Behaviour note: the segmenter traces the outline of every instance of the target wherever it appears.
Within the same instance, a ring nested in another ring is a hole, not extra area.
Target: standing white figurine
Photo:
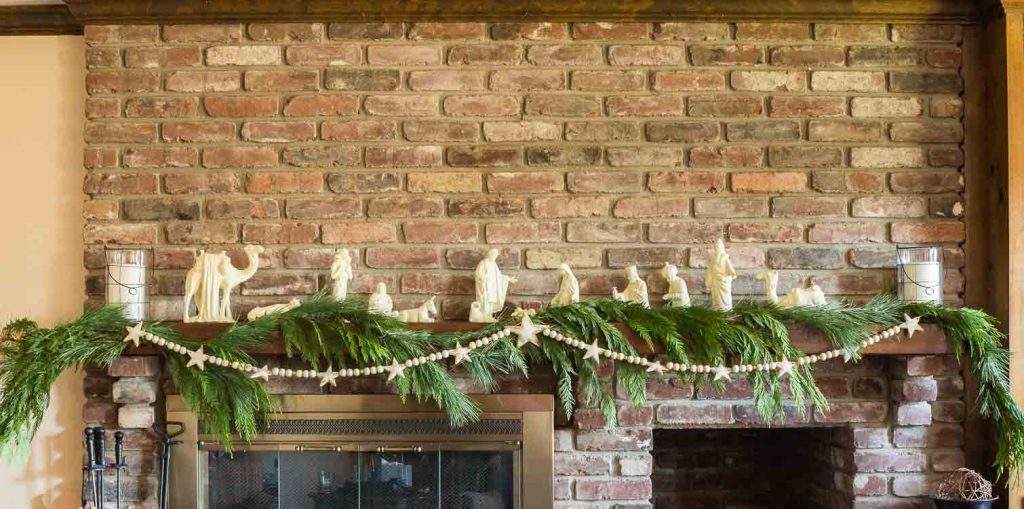
[[[561,263],[559,269],[561,278],[558,292],[550,302],[551,306],[569,305],[579,302],[580,298],[580,289],[578,280],[567,263]]]
[[[396,314],[393,310],[393,302],[391,298],[387,293],[386,283],[380,281],[377,285],[376,289],[370,296],[368,300],[368,308],[370,312],[391,316],[396,316]]]
[[[617,288],[613,286],[613,298],[620,301],[634,302],[642,305],[646,307],[650,307],[648,293],[648,288],[646,283],[638,274],[637,267],[635,265],[626,267],[625,272],[628,284],[622,292],[619,292]]]
[[[777,294],[778,286],[778,279],[779,275],[776,270],[766,270],[756,274],[754,279],[764,281],[765,289],[765,296],[769,303],[773,304],[777,304],[780,302]]]
[[[438,312],[435,302],[436,296],[432,297],[416,308],[398,311],[397,318],[401,321],[407,323],[433,323]]]
[[[494,314],[502,311],[504,307],[509,284],[517,281],[515,277],[506,276],[501,273],[496,261],[499,253],[497,249],[490,249],[485,259],[478,264],[474,274],[475,282],[475,296],[476,300],[472,303],[470,313],[470,322],[481,323],[495,322]]]
[[[674,265],[670,264],[666,262],[661,272],[662,275],[668,283],[668,293],[663,296],[663,299],[668,302],[671,307],[687,307],[691,305],[691,302],[686,282],[678,276],[678,268]]]
[[[713,251],[705,276],[705,283],[710,293],[711,303],[714,307],[723,310],[731,310],[733,306],[732,291],[732,283],[737,274],[725,249],[723,239],[718,239]]]
[[[233,289],[253,276],[259,268],[259,255],[263,250],[262,246],[248,245],[243,248],[248,260],[248,266],[244,269],[237,269],[224,251],[217,253],[209,253],[204,250],[200,252],[193,267],[186,274],[183,316],[183,321],[187,323],[196,322],[234,322],[230,309],[230,296]],[[190,315],[193,300],[198,314]]]
[[[332,289],[332,295],[334,299],[340,301],[345,299],[347,295],[349,281],[353,279],[352,258],[350,252],[347,248],[343,248],[336,253],[330,269],[330,276],[333,282]]]

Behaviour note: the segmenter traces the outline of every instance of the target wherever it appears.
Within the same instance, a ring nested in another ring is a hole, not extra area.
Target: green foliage
[[[728,313],[706,306],[649,309],[633,304],[604,299],[542,309],[534,320],[586,343],[594,343],[627,357],[638,354],[623,332],[628,327],[648,345],[663,348],[667,362],[704,365],[759,364],[803,356],[788,338],[791,327],[816,328],[835,346],[855,355],[860,343],[877,329],[901,322],[904,312],[943,328],[958,355],[965,355],[980,386],[976,410],[993,422],[998,436],[997,472],[1009,482],[1018,483],[1024,464],[1024,414],[1013,401],[1008,382],[1009,356],[994,319],[981,311],[930,305],[908,305],[884,295],[859,306],[842,303],[784,309],[765,304],[741,303]],[[320,294],[290,311],[231,326],[213,340],[201,343],[179,338],[172,329],[153,323],[147,330],[194,350],[202,344],[208,353],[233,361],[253,363],[246,351],[261,346],[281,332],[287,352],[318,368],[358,368],[391,364],[479,340],[513,323],[508,319],[471,332],[437,334],[411,330],[393,318],[369,312],[365,302],[354,298],[339,302]],[[582,356],[584,352],[544,336],[539,347],[516,348],[513,338],[501,338],[471,352],[471,361],[451,370],[445,362],[431,362],[407,368],[404,376],[393,381],[400,397],[434,401],[457,426],[477,420],[480,410],[462,388],[460,376],[487,390],[495,390],[503,376],[545,366],[556,374],[556,395],[570,417],[580,404],[601,410],[608,425],[616,425],[615,385],[623,389],[633,405],[644,406],[648,372],[641,366],[620,362],[610,378],[602,366]],[[0,447],[7,457],[23,455],[48,405],[49,388],[63,371],[88,365],[110,366],[125,350],[124,328],[131,324],[115,306],[89,310],[79,319],[46,330],[27,320],[12,321],[0,333]],[[233,435],[249,441],[276,409],[263,384],[234,369],[208,365],[205,370],[186,368],[186,357],[165,351],[171,378],[191,409],[201,415],[210,433],[218,436],[230,449]],[[775,371],[756,371],[745,374],[753,388],[756,408],[767,424],[779,423],[788,410],[826,409],[828,403],[814,381],[809,365],[794,367],[785,391]],[[677,374],[701,390],[722,389],[705,374]]]

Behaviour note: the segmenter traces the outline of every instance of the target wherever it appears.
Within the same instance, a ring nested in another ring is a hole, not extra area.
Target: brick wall
[[[85,165],[87,267],[91,268],[90,294],[102,294],[102,245],[147,245],[156,251],[158,316],[180,316],[181,281],[197,247],[226,248],[242,263],[240,243],[265,244],[260,274],[243,287],[239,307],[310,293],[325,286],[324,271],[338,246],[360,248],[355,291],[364,292],[384,280],[403,307],[439,293],[445,316],[464,318],[472,286],[470,271],[488,246],[500,247],[502,266],[520,277],[511,290],[517,300],[537,301],[557,288],[551,269],[565,259],[578,270],[585,295],[606,295],[627,264],[639,263],[656,294],[665,288],[652,269],[667,260],[680,264],[693,292],[700,293],[708,243],[724,235],[741,273],[737,293],[760,293],[752,274],[762,267],[781,269],[783,290],[812,276],[830,295],[873,295],[889,285],[894,244],[944,243],[951,268],[962,266],[961,177],[961,26],[747,23],[287,24],[86,27],[89,65]],[[955,301],[963,286],[959,271],[947,276],[947,294]]]

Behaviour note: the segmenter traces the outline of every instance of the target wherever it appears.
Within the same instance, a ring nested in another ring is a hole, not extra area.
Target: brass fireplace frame
[[[260,435],[250,443],[237,443],[236,450],[346,451],[413,450],[426,444],[434,447],[441,442],[447,451],[486,444],[493,449],[518,450],[519,476],[518,497],[520,509],[553,509],[554,400],[552,395],[483,395],[473,397],[482,411],[481,419],[516,423],[510,430],[437,436],[414,432],[391,434],[383,444],[380,435],[347,435],[344,442],[328,435],[306,434],[301,435],[275,434]],[[377,419],[383,422],[398,420],[444,420],[447,416],[432,403],[404,402],[396,395],[304,395],[275,397],[281,412],[272,417],[274,421],[283,422],[293,419],[321,419],[342,421],[346,419]],[[175,509],[198,509],[202,492],[205,452],[222,448],[215,438],[200,434],[200,421],[179,396],[169,396],[166,403],[168,421],[185,422],[185,433],[178,438],[183,442],[173,449],[170,478],[170,508]]]

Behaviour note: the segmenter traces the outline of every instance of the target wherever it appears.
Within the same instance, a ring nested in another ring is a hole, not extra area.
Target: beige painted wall
[[[75,317],[82,311],[84,270],[82,260],[82,154],[84,97],[84,45],[81,37],[0,37],[0,138],[0,290],[0,321],[28,315],[44,324]],[[12,508],[74,508],[80,506],[81,478],[81,375],[67,372],[53,389],[50,411],[32,448],[29,464],[15,467],[0,464],[0,506]]]

